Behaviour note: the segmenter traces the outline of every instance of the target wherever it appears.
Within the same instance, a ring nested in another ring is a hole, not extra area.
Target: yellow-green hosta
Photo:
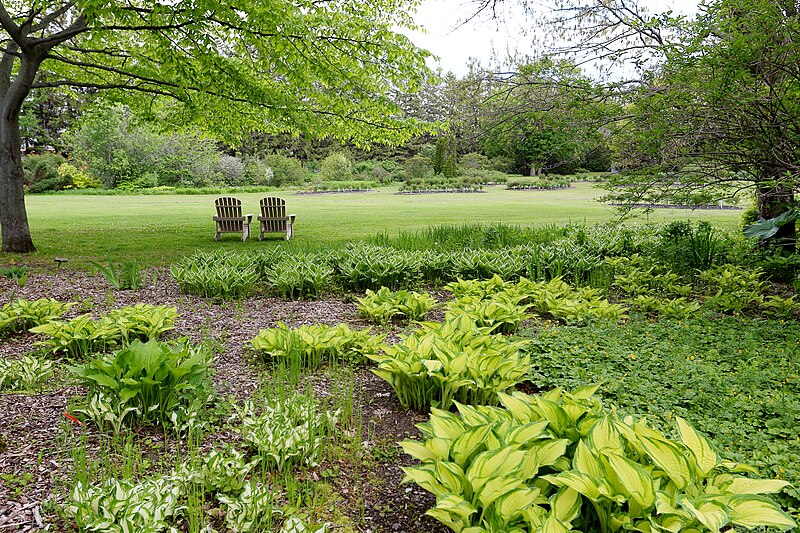
[[[621,419],[612,411],[604,410],[594,394],[596,386],[568,392],[557,389],[540,396],[498,394],[503,408],[457,404],[459,415],[434,409],[428,422],[420,425],[425,441],[402,441],[403,449],[422,464],[406,468],[406,482],[413,482],[437,496],[436,506],[427,513],[456,532],[565,532],[573,531],[716,532],[738,525],[748,528],[762,526],[788,530],[797,524],[764,494],[779,492],[789,484],[780,480],[751,479],[740,474],[753,472],[753,468],[721,460],[709,440],[681,419],[677,418],[678,439],[670,439],[643,422],[629,418]]]
[[[529,356],[520,351],[525,342],[514,342],[500,335],[491,335],[489,327],[478,327],[466,313],[447,313],[443,323],[422,323],[419,329],[408,335],[395,345],[384,347],[384,353],[368,356],[379,365],[373,372],[391,384],[403,406],[425,413],[432,407],[449,408],[454,401],[470,404],[496,404],[499,393],[507,390],[526,378],[530,367]]]
[[[382,287],[377,292],[367,289],[365,297],[356,299],[360,315],[380,324],[384,324],[394,319],[420,320],[436,305],[436,301],[427,293],[419,293],[412,291],[401,290],[392,292],[386,287]]]

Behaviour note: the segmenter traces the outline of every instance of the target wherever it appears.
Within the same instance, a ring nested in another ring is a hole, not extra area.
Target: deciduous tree
[[[413,90],[424,73],[427,53],[413,46],[397,29],[414,25],[407,13],[417,0],[247,0],[232,2],[225,0],[0,0],[2,55],[0,61],[0,221],[3,251],[24,252],[34,250],[25,209],[20,149],[20,109],[32,90],[41,87],[81,87],[108,91],[164,125],[198,123],[230,141],[252,130],[305,132],[361,142],[402,142],[420,126],[404,118],[389,96],[391,90]]]

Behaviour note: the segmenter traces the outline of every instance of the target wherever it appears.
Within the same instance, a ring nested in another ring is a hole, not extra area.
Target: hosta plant
[[[35,358],[27,355],[17,360],[13,360],[4,358],[0,358],[0,391],[5,390],[10,390],[15,391],[20,390],[29,391],[39,388],[53,376],[54,366],[52,362],[45,359]]]
[[[751,270],[731,265],[722,265],[700,273],[698,277],[706,283],[711,294],[707,297],[706,302],[714,309],[727,314],[738,314],[749,307],[763,302],[762,291],[765,283],[761,280],[763,273],[760,269]]]
[[[0,308],[0,336],[23,331],[59,318],[65,314],[69,308],[77,304],[74,303],[62,303],[52,299],[41,299],[30,301],[23,299],[16,299]]]
[[[499,395],[502,407],[456,405],[460,414],[434,409],[429,422],[419,425],[425,440],[401,442],[403,449],[422,464],[407,468],[405,481],[416,483],[436,496],[436,506],[427,512],[455,532],[568,532],[572,531],[717,532],[733,526],[792,528],[796,523],[764,494],[779,492],[789,484],[781,480],[753,479],[739,475],[753,472],[748,466],[722,461],[709,441],[682,419],[677,419],[678,438],[670,439],[641,420],[617,417],[614,410],[605,410],[593,394],[597,387],[587,387],[568,393],[558,388],[538,397],[519,393]]]
[[[178,282],[181,292],[206,297],[229,299],[243,298],[250,295],[258,289],[259,275],[256,265],[252,259],[240,254],[211,254],[200,253],[185,258],[171,267],[170,274]]]
[[[216,496],[224,512],[226,530],[236,533],[270,531],[273,523],[273,517],[283,515],[277,504],[277,494],[264,485],[258,484],[251,480],[245,484],[243,489],[236,497],[224,492]]]
[[[370,329],[354,330],[345,324],[330,326],[321,324],[291,328],[280,322],[277,327],[263,330],[249,343],[258,355],[268,361],[283,361],[309,368],[314,368],[326,361],[339,360],[361,362],[367,357],[378,352],[383,345],[382,342],[385,335],[372,335]]]
[[[80,531],[100,531],[112,533],[154,533],[167,530],[178,531],[170,526],[170,521],[184,509],[179,499],[180,492],[174,481],[166,476],[158,476],[139,483],[128,480],[109,479],[100,484],[95,485],[78,482],[72,491],[69,502],[65,508],[66,515],[72,517]]]
[[[515,332],[522,321],[536,316],[527,312],[528,306],[520,303],[527,297],[523,295],[512,295],[507,292],[499,292],[485,298],[478,296],[463,296],[447,304],[448,311],[452,313],[464,313],[472,319],[478,327],[488,327],[491,332],[511,334]]]
[[[427,412],[431,406],[447,409],[456,401],[469,404],[492,404],[497,402],[499,393],[509,389],[526,378],[530,365],[528,356],[520,351],[525,342],[512,342],[508,338],[490,333],[490,328],[480,327],[465,313],[446,313],[444,323],[422,323],[419,329],[404,337],[396,345],[384,347],[384,353],[370,356],[379,366],[373,372],[391,384],[403,406],[421,412]]]
[[[66,355],[73,358],[79,358],[102,352],[127,343],[135,339],[145,340],[158,338],[168,331],[174,329],[174,323],[177,313],[175,307],[158,306],[140,303],[135,305],[113,310],[107,315],[96,320],[87,314],[79,316],[69,321],[54,320],[30,329],[31,332],[43,335],[47,338],[36,343],[43,351],[57,355]]]
[[[640,295],[628,301],[637,307],[644,313],[650,315],[656,315],[664,318],[678,320],[684,320],[696,315],[699,311],[701,307],[700,303],[695,301],[690,301],[683,297],[675,298],[662,298],[644,295]]]
[[[136,340],[130,346],[110,354],[102,355],[82,366],[69,368],[89,389],[90,407],[92,397],[102,398],[110,402],[111,409],[115,407],[123,420],[128,412],[131,418],[141,423],[169,424],[175,411],[182,405],[189,403],[198,395],[207,396],[209,386],[211,359],[204,349],[196,348],[183,341],[173,346],[153,340],[146,343]]]
[[[249,400],[236,409],[241,425],[239,431],[242,439],[261,460],[263,465],[280,471],[295,465],[317,466],[324,450],[326,441],[338,418],[338,413],[323,410],[317,403],[312,394],[302,394],[296,393],[284,398],[278,397],[269,400],[258,406]]]
[[[627,318],[627,308],[623,305],[611,303],[600,295],[600,290],[587,287],[573,288],[558,277],[546,283],[542,282],[533,282],[523,278],[514,289],[520,294],[526,295],[533,310],[544,316],[549,316],[568,324],[585,322],[596,319],[619,320]]]
[[[66,356],[72,358],[82,358],[92,354],[106,351],[120,345],[123,339],[122,330],[112,321],[107,318],[98,320],[93,319],[89,314],[85,314],[68,321],[55,320],[30,329],[32,333],[44,335],[44,339],[35,343],[46,353]]]
[[[391,291],[385,286],[376,292],[368,289],[364,298],[357,298],[357,305],[360,315],[376,323],[384,324],[396,319],[407,320],[420,320],[436,305],[436,301],[428,294],[405,290]]]
[[[465,296],[477,297],[484,299],[489,297],[497,293],[505,291],[513,287],[512,283],[504,281],[500,276],[496,274],[489,279],[483,280],[469,279],[465,280],[460,278],[453,282],[447,284],[444,288],[450,292],[456,299]]]
[[[320,262],[314,255],[303,255],[295,257],[287,257],[266,270],[266,279],[272,290],[279,296],[286,299],[316,299],[322,296],[325,291],[329,290],[332,282],[333,269],[326,264]]]

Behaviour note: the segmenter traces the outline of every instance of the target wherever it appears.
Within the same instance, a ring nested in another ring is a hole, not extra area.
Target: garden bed
[[[410,190],[401,190],[394,194],[402,195],[425,194],[452,193],[484,193],[487,192],[479,189],[469,188],[460,188],[450,189],[444,188],[446,189],[432,189]]]
[[[8,280],[0,279],[3,294],[32,300],[45,297],[80,303],[81,309],[72,308],[68,318],[88,309],[92,315],[139,302],[176,306],[179,314],[173,337],[188,336],[193,342],[210,341],[218,347],[213,382],[221,397],[247,398],[262,385],[263,370],[247,363],[243,344],[262,328],[274,327],[279,321],[292,325],[346,322],[363,329],[367,324],[358,317],[355,305],[334,299],[311,302],[285,301],[272,298],[254,298],[232,303],[217,304],[208,299],[179,294],[176,283],[165,273],[158,276],[158,283],[136,291],[111,291],[102,277],[66,271],[50,274],[31,274],[25,287],[16,287]],[[86,390],[69,384],[63,364],[42,393],[0,393],[0,477],[0,530],[35,531],[50,525],[51,530],[63,531],[69,527],[54,509],[65,502],[73,471],[70,447],[86,445],[88,456],[99,456],[101,433],[94,427],[74,425],[64,414],[74,397],[86,394]],[[354,370],[355,405],[363,423],[363,448],[377,453],[335,457],[306,475],[319,481],[319,471],[337,471],[341,474],[327,480],[332,499],[325,504],[336,508],[339,521],[362,524],[358,530],[440,532],[447,530],[423,514],[433,505],[433,498],[417,486],[400,486],[402,464],[407,464],[395,442],[419,432],[413,425],[426,419],[402,409],[388,384],[363,367]],[[184,445],[161,430],[135,429],[135,438],[155,460],[160,456],[172,457]],[[4,339],[0,345],[0,357],[14,358],[31,349],[35,336],[28,334]],[[306,377],[317,397],[331,396],[329,377],[320,371]],[[231,439],[223,430],[211,438],[218,444]]]

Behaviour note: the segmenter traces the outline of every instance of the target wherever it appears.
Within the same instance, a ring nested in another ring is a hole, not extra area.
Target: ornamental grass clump
[[[401,290],[392,292],[387,287],[383,287],[377,292],[368,289],[364,298],[357,298],[357,306],[361,316],[380,324],[385,324],[393,320],[421,320],[432,309],[436,306],[436,301],[427,293],[418,293],[414,291]]]
[[[498,400],[498,393],[508,390],[525,379],[530,368],[529,356],[520,351],[525,342],[514,342],[503,336],[491,334],[490,328],[477,326],[474,320],[464,313],[446,313],[444,323],[423,323],[419,329],[402,338],[399,343],[384,348],[384,353],[368,356],[379,365],[373,372],[391,384],[403,406],[420,412],[428,412],[431,407],[447,409],[456,401],[467,404],[495,404]]]
[[[380,351],[385,335],[372,335],[370,329],[353,330],[346,323],[333,326],[321,324],[300,326],[294,329],[280,322],[277,327],[261,330],[250,343],[253,349],[262,360],[273,362],[285,362],[292,366],[299,366],[305,368],[316,368],[324,362],[338,361],[363,362],[365,358]]]
[[[537,397],[518,392],[498,395],[502,407],[457,405],[459,415],[434,408],[429,421],[419,425],[424,440],[401,442],[403,449],[422,464],[405,468],[405,482],[413,482],[436,496],[436,506],[427,513],[454,531],[552,532],[589,531],[672,531],[717,532],[734,527],[769,527],[786,530],[797,526],[788,514],[764,494],[779,492],[790,484],[779,479],[754,479],[740,475],[755,472],[752,467],[722,460],[708,439],[680,418],[676,418],[678,438],[670,438],[633,417],[620,418],[614,409],[605,410],[594,393],[598,387],[584,387],[569,393],[558,388]]]

